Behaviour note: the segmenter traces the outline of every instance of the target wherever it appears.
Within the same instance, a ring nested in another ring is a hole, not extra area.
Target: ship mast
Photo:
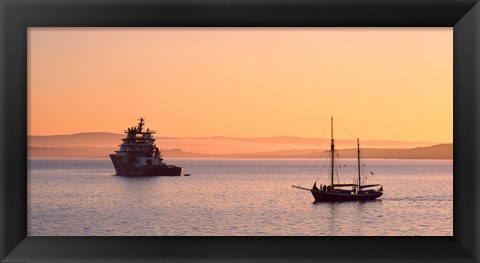
[[[139,122],[138,127],[138,132],[141,133],[142,133],[142,129],[144,124],[144,119],[142,116],[139,120],[138,118]]]
[[[331,189],[333,193],[334,187],[334,147],[333,130],[333,117],[331,117],[331,155],[332,153],[331,160]]]
[[[357,154],[358,158],[357,156],[358,162],[358,191],[360,191],[361,183],[361,175],[360,158],[360,153],[359,142],[359,138],[357,138]]]

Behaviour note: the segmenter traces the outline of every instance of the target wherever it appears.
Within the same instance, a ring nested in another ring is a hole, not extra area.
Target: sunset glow
[[[338,136],[344,138],[356,136],[368,140],[428,141],[451,143],[453,131],[453,28],[209,28],[29,28],[28,33],[29,46],[28,55],[28,135],[69,134],[83,132],[120,132],[133,125],[140,116],[146,117],[147,127],[158,130],[157,136],[184,137],[217,136],[254,137],[280,136],[320,137],[332,115],[338,122]]]

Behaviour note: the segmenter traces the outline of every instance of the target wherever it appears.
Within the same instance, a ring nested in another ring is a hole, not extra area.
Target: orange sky
[[[139,116],[146,117],[147,126],[158,131],[156,136],[217,136],[259,137],[284,135],[307,137],[328,137],[328,132],[323,133],[333,115],[336,121],[336,135],[342,138],[360,137],[365,140],[394,140],[452,142],[453,116],[453,28],[186,28],[29,28],[28,122],[30,135],[66,134],[91,131],[121,132],[134,124]]]

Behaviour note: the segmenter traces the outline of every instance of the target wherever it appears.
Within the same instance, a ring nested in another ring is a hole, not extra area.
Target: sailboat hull
[[[323,191],[311,190],[311,192],[316,202],[325,202],[348,201],[362,201],[373,200],[381,196],[382,196],[383,192],[375,191],[374,191],[367,193],[352,194],[352,193],[329,192]]]

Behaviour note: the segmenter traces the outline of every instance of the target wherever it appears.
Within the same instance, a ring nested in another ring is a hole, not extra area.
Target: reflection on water
[[[295,159],[174,159],[168,162],[183,167],[190,177],[149,177],[135,178],[114,176],[113,167],[108,159],[33,159],[29,161],[28,192],[28,234],[33,236],[50,235],[130,235],[152,236],[163,235],[343,235],[353,236],[412,235],[453,235],[452,161],[420,160],[364,160],[375,171],[375,178],[368,178],[384,185],[384,196],[372,201],[332,203],[315,203],[310,192],[289,187],[294,183],[309,188],[317,178],[319,183],[328,183],[328,175],[321,175],[322,169],[311,160]]]
[[[327,215],[325,219],[328,223],[328,232],[324,235],[336,235],[335,233],[338,229],[349,228],[358,226],[358,229],[349,229],[353,235],[363,236],[364,235],[373,235],[368,233],[363,233],[362,228],[362,224],[369,224],[371,229],[376,229],[375,225],[376,223],[372,215],[372,211],[382,211],[382,202],[381,198],[376,200],[364,201],[354,202],[356,201],[348,202],[328,202],[324,203],[314,202],[313,205],[317,206]]]

